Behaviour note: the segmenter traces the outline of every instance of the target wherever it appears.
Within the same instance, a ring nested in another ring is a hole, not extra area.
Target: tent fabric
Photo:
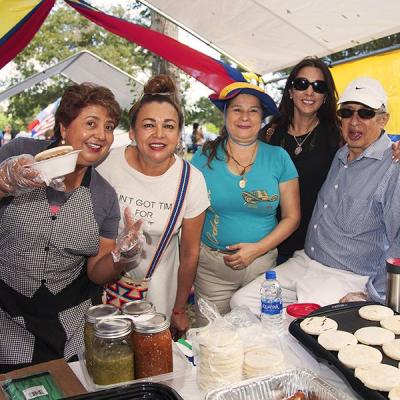
[[[139,0],[154,9],[234,59],[250,70],[262,74],[277,71],[295,64],[307,55],[323,56],[400,31],[400,0],[386,0],[380,3],[375,0],[338,0],[332,1],[310,0],[191,0],[185,7],[182,0]]]
[[[82,0],[66,0],[67,3],[81,14],[98,25],[113,33],[118,35],[145,48],[162,57],[193,77],[217,93],[226,86],[238,80],[246,81],[239,71],[198,51],[191,48],[166,35],[116,17],[111,16],[92,7]]]
[[[0,25],[0,69],[9,62],[28,45],[46,18],[55,3],[55,0],[44,0],[40,1],[28,0],[21,1],[9,0],[1,0],[0,5],[1,24]]]
[[[135,79],[130,75],[117,68],[103,59],[88,51],[82,51],[51,67],[32,76],[0,93],[0,102],[36,84],[57,74],[62,74],[71,80],[76,83],[91,82],[108,87],[112,90],[121,107],[125,108],[129,108],[135,97],[142,93],[143,89],[143,84]]]
[[[103,27],[109,31],[120,36],[145,48],[173,63],[179,68],[218,93],[226,86],[236,81],[247,81],[242,73],[228,65],[214,59],[163,34],[113,16],[108,15],[102,12],[83,0],[66,0],[64,1],[84,16],[98,25]],[[46,71],[48,75],[52,74],[64,66],[60,65],[53,67]],[[36,74],[30,82],[33,84],[41,80],[42,75]],[[15,94],[10,88],[10,94]]]
[[[379,80],[382,84],[388,96],[388,105],[390,118],[386,128],[389,133],[396,134],[400,134],[400,113],[397,111],[400,110],[400,73],[400,49],[369,56],[359,59],[335,65],[330,69],[334,78],[338,93],[342,93],[346,86],[354,79],[360,76],[367,76]]]

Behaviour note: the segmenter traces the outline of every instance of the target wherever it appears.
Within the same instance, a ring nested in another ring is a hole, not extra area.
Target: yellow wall
[[[390,115],[390,119],[386,127],[387,132],[391,134],[400,134],[400,50],[395,50],[390,52],[380,54],[367,57],[335,66],[331,69],[339,95],[343,92],[344,88],[354,79],[361,76],[368,76],[376,79],[380,81],[387,93],[388,97],[388,106]]]

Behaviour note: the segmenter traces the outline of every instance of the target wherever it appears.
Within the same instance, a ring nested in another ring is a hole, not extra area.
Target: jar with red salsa
[[[169,330],[170,322],[169,318],[161,313],[155,313],[153,317],[145,321],[135,322],[131,338],[134,351],[135,373],[136,379],[144,378],[157,375],[168,373],[173,371],[172,342],[171,334]]]

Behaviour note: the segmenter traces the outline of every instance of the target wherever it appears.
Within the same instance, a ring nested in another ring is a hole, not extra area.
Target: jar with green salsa
[[[93,352],[92,377],[95,384],[100,385],[109,385],[129,381],[134,379],[134,356],[132,347],[130,341],[130,336],[132,328],[132,324],[130,320],[120,319],[105,319],[95,323],[95,336],[93,342]]]
[[[93,350],[94,329],[94,325],[97,321],[98,318],[103,318],[109,316],[116,315],[120,313],[119,309],[112,305],[105,304],[101,304],[90,307],[86,312],[85,317],[84,335],[85,353],[85,357],[86,367],[90,376],[92,376]]]

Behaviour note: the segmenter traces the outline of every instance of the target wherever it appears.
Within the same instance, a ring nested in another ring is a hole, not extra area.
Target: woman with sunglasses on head
[[[299,174],[301,220],[299,228],[289,237],[278,246],[278,264],[291,257],[294,251],[303,249],[308,225],[319,190],[325,180],[334,156],[340,145],[341,140],[339,123],[336,114],[337,95],[334,82],[331,73],[325,63],[317,58],[307,57],[298,63],[290,73],[285,86],[281,102],[278,108],[281,114],[279,117],[275,117],[263,130],[263,135],[270,144],[281,146],[288,152]]]
[[[205,181],[201,173],[175,154],[184,123],[183,113],[178,97],[177,87],[168,75],[156,75],[145,84],[143,96],[130,109],[130,137],[133,144],[112,150],[107,158],[97,169],[114,187],[118,194],[121,211],[129,207],[133,216],[143,223],[142,228],[145,238],[142,251],[136,259],[126,265],[125,275],[117,282],[107,288],[108,302],[118,306],[124,303],[144,297],[155,305],[156,310],[171,317],[172,332],[179,336],[189,328],[185,307],[196,274],[199,252],[201,231],[204,220],[205,210],[209,205]],[[145,290],[148,285],[147,297]]]
[[[212,142],[208,142],[193,156],[192,163],[201,170],[206,180],[211,205],[207,210],[203,231],[198,270],[195,282],[196,302],[200,297],[215,304],[222,315],[230,311],[230,299],[236,291],[269,269],[275,267],[277,254],[276,247],[296,229],[300,219],[297,171],[285,150],[260,141],[258,135],[263,120],[269,115],[278,113],[275,103],[260,87],[240,80],[227,86],[217,94],[210,96],[211,101],[224,113],[224,124],[219,137]],[[200,313],[197,304],[196,311],[197,326],[205,325],[207,321]],[[278,224],[276,216],[278,205],[281,209],[281,218]]]

